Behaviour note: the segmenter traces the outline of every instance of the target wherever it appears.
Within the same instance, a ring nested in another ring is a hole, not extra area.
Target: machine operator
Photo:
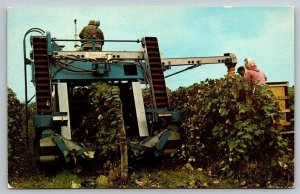
[[[104,35],[102,31],[99,27],[100,25],[100,21],[90,20],[88,25],[83,28],[79,35],[80,38],[83,39],[91,39],[95,38],[98,40],[103,40],[101,41],[97,41],[94,46],[95,46],[95,50],[100,51],[102,51],[102,47],[104,43]],[[82,44],[81,46],[84,51],[92,50],[93,46],[93,44],[92,40],[90,41],[85,41],[81,40]]]

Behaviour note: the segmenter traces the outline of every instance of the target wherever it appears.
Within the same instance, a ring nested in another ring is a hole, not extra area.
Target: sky
[[[236,67],[244,65],[244,59],[248,57],[253,58],[258,66],[266,75],[269,82],[288,81],[290,86],[295,85],[294,74],[295,60],[294,43],[295,32],[294,8],[281,6],[273,7],[250,7],[246,6],[236,7],[228,6],[224,7],[166,6],[143,6],[135,7],[131,6],[125,7],[107,6],[109,7],[85,7],[49,8],[45,7],[33,8],[10,8],[7,12],[7,84],[16,94],[21,101],[25,100],[24,82],[23,37],[28,29],[35,27],[51,32],[51,36],[60,39],[73,39],[75,34],[74,25],[74,19],[77,19],[78,33],[91,19],[100,20],[100,27],[104,33],[105,39],[112,40],[136,40],[146,36],[153,36],[157,37],[162,58],[222,56],[226,53],[234,53],[239,61]],[[168,87],[174,90],[180,86],[188,86],[198,82],[203,81],[207,78],[215,79],[222,78],[228,72],[224,64],[214,64],[202,66],[165,79]],[[140,51],[141,45],[137,43],[105,43],[103,51],[113,50]],[[34,96],[33,84],[29,83],[28,97]],[[66,43],[65,49],[74,50],[74,43]],[[173,67],[165,72],[165,76],[180,69]],[[27,40],[27,52],[31,50],[28,38]],[[29,80],[31,79],[31,74],[28,70]]]

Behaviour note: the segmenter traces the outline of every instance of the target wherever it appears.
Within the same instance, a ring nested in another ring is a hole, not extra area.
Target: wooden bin
[[[280,125],[281,123],[285,128],[286,129],[290,128],[291,124],[290,115],[289,116],[290,111],[288,102],[289,98],[288,91],[288,82],[267,82],[267,84],[269,87],[269,88],[273,93],[280,106],[281,111],[285,114],[285,119],[280,121]]]

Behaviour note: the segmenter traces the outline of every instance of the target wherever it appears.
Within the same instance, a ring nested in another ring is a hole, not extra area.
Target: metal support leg
[[[58,88],[57,86],[58,92],[59,110],[61,112],[67,112],[68,119],[67,126],[61,126],[61,135],[67,139],[71,140],[71,136],[70,121],[69,104],[68,100],[68,96],[67,83],[58,83]]]
[[[139,130],[139,134],[141,137],[148,136],[149,136],[148,130],[146,117],[144,105],[142,93],[141,87],[139,82],[132,82],[132,88],[136,110],[137,120]]]

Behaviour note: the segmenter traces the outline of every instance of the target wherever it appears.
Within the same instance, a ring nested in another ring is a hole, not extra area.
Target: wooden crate
[[[288,91],[288,82],[267,82],[267,84],[269,87],[269,88],[273,93],[280,106],[281,111],[284,113],[286,118],[285,119],[280,121],[280,125],[281,124],[284,126],[290,126],[291,124],[291,119],[289,115],[290,111],[288,103],[289,98]]]

